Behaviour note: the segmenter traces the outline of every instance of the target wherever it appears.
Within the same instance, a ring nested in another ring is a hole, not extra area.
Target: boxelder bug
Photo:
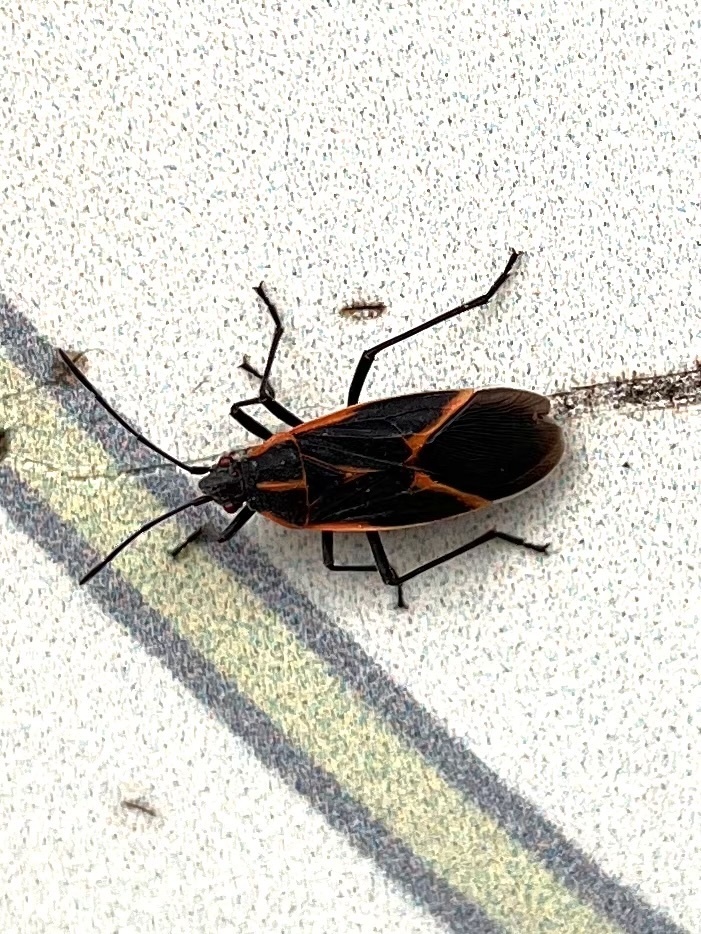
[[[478,538],[399,576],[389,562],[379,532],[423,524],[479,509],[526,490],[549,474],[560,460],[564,449],[562,430],[549,415],[550,400],[536,393],[510,388],[428,391],[358,405],[360,393],[376,355],[385,349],[465,311],[486,305],[504,283],[519,254],[513,251],[503,272],[485,294],[363,352],[351,382],[346,409],[305,423],[276,400],[269,378],[283,328],[278,312],[261,285],[255,289],[276,325],[263,374],[259,374],[245,359],[243,367],[261,380],[257,396],[233,404],[230,415],[263,442],[244,450],[227,453],[210,468],[187,465],[169,455],[134,430],[115,412],[63,351],[64,364],[118,422],[147,447],[192,474],[205,474],[198,484],[203,495],[144,524],[82,578],[84,584],[139,535],[182,510],[214,501],[235,517],[218,540],[229,541],[256,512],[284,526],[321,532],[323,562],[330,571],[378,571],[385,584],[398,588],[398,606],[404,607],[402,584],[417,575],[495,538],[542,553],[548,548],[493,529]],[[334,533],[364,532],[369,542],[375,564],[340,566],[334,562]],[[276,435],[242,410],[256,403],[291,427]],[[201,533],[199,529],[172,553],[176,553]]]

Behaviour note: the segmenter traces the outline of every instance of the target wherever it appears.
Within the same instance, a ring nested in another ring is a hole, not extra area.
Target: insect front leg
[[[255,515],[255,511],[245,504],[236,515],[232,521],[220,535],[216,539],[217,543],[222,543],[228,541],[235,536],[240,529]],[[189,545],[202,537],[206,530],[206,526],[200,526],[186,537],[186,539],[169,552],[174,559]]]
[[[461,313],[487,304],[506,281],[520,253],[513,251],[504,270],[485,294],[467,303],[439,315],[425,323],[414,327],[367,350],[363,353],[357,365],[348,394],[348,406],[353,405],[357,403],[369,371],[377,354],[390,347]]]
[[[268,381],[268,387],[269,397],[260,400],[260,404],[275,417],[284,423],[292,427],[302,424],[303,420],[301,419],[276,400],[272,385]],[[255,368],[250,363],[249,358],[245,357],[242,363],[239,367],[262,381],[263,375]]]
[[[297,425],[303,423],[300,419],[275,400],[275,394],[270,383],[270,374],[280,340],[284,330],[278,311],[266,293],[262,282],[255,290],[258,295],[264,303],[274,322],[275,329],[265,368],[262,374],[255,370],[245,358],[242,367],[260,378],[259,393],[255,398],[241,400],[233,404],[230,411],[230,416],[244,428],[263,440],[272,437],[273,433],[254,418],[246,413],[242,412],[243,408],[256,404],[260,404],[277,417],[288,425]]]

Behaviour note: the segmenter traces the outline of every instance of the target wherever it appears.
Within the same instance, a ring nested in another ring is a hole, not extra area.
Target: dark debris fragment
[[[139,799],[126,799],[121,802],[122,807],[127,810],[133,811],[145,814],[153,818],[158,817],[158,812],[150,805]]]
[[[662,375],[641,376],[634,371],[630,377],[623,376],[610,381],[574,387],[568,390],[561,390],[551,394],[556,414],[564,415],[569,414],[576,415],[591,409],[618,409],[629,407],[657,410],[701,404],[701,360],[696,360],[693,368]]]

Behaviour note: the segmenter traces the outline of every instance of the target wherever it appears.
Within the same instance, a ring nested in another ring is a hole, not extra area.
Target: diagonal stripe
[[[172,626],[144,603],[140,593],[122,582],[108,567],[92,592],[102,606],[153,654],[166,663],[173,674],[226,725],[232,733],[243,738],[266,766],[277,771],[295,792],[307,798],[334,829],[348,837],[364,856],[372,859],[392,878],[407,890],[413,899],[457,934],[499,934],[503,930],[490,921],[479,907],[467,901],[441,879],[400,840],[394,837],[347,793],[333,778],[311,762],[308,756],[292,745],[267,717],[173,630]],[[10,517],[23,531],[42,543],[48,554],[78,577],[90,559],[87,549],[69,526],[57,519],[25,485],[19,482],[11,471],[0,467],[0,499],[4,499]]]
[[[246,695],[294,745],[336,780],[370,815],[403,841],[444,880],[507,931],[615,931],[617,926],[598,917],[488,814],[474,804],[340,679],[318,655],[305,646],[263,601],[199,549],[174,568],[165,555],[165,547],[178,539],[173,528],[158,530],[119,560],[122,573],[153,610],[163,615],[202,657]],[[70,421],[51,400],[10,363],[0,362],[0,385],[7,400],[2,420],[16,426],[12,459],[17,476],[101,553],[112,546],[120,537],[163,508],[134,478],[70,481],[69,475],[114,472],[114,463],[101,446]],[[646,924],[621,930],[674,930],[670,923],[644,909]],[[36,464],[45,454],[57,470],[47,471]]]
[[[252,700],[290,740],[339,781],[344,788],[468,899],[477,903],[503,928],[524,933],[542,931],[546,914],[554,930],[602,934],[616,930],[567,892],[490,818],[468,802],[367,708],[254,596],[198,549],[174,566],[166,551],[177,542],[173,529],[157,528],[116,559],[115,566],[151,607],[172,621],[179,634]],[[33,439],[44,438],[56,470],[50,472],[26,463],[15,441],[14,468],[20,480],[30,486],[62,520],[69,523],[98,551],[105,551],[144,519],[159,512],[159,503],[132,478],[70,481],[78,463],[84,473],[104,474],[115,467],[105,451],[69,420],[10,363],[0,364],[0,385],[13,387],[15,415]]]

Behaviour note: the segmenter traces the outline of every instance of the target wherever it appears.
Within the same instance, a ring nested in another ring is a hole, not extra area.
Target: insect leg
[[[284,330],[278,311],[266,293],[262,282],[255,290],[258,295],[264,303],[275,325],[275,329],[264,371],[260,377],[259,394],[254,398],[242,400],[233,404],[229,414],[244,428],[264,440],[272,436],[271,432],[255,419],[240,410],[246,407],[256,404],[261,404],[270,410],[270,404],[274,405],[277,410],[278,417],[282,417],[279,413],[284,412],[291,417],[296,419],[294,424],[301,424],[301,421],[275,402],[273,389],[270,385],[269,378],[279,343]]]
[[[334,571],[362,572],[377,571],[378,567],[374,564],[368,565],[360,565],[340,566],[334,563],[334,533],[330,531],[325,531],[321,533],[322,537],[322,556],[323,562],[327,569]]]
[[[377,569],[385,584],[397,587],[398,594],[398,600],[397,607],[406,609],[407,607],[403,597],[403,589],[402,585],[404,578],[397,575],[388,558],[378,532],[368,532],[366,534],[376,563]]]
[[[407,581],[431,569],[494,539],[498,539],[514,545],[545,554],[550,544],[541,545],[528,542],[522,538],[492,529],[476,539],[454,550],[428,562],[400,576],[395,575],[396,580],[386,580],[386,583],[392,583],[400,586]],[[384,554],[384,549],[379,541],[379,533],[368,533],[368,539],[372,535],[377,535],[378,541],[374,548],[371,540],[371,546],[378,562],[378,570],[380,566],[378,556],[380,549]]]
[[[248,505],[244,505],[217,540],[220,543],[228,541],[255,515],[255,510],[251,509]]]
[[[237,403],[233,405],[230,412],[230,416],[241,425],[244,429],[262,440],[272,437],[273,433],[259,422],[258,420],[239,410],[240,405],[247,405],[260,402],[256,399],[247,402]]]
[[[268,381],[268,388],[269,394],[268,398],[261,400],[261,404],[274,416],[286,424],[293,427],[302,424],[304,421],[297,416],[275,399],[275,394],[272,386]],[[255,368],[250,363],[246,356],[239,367],[262,381],[263,375]]]
[[[487,304],[494,295],[506,281],[511,270],[520,254],[513,251],[504,270],[487,292],[474,300],[443,313],[423,324],[414,327],[367,350],[363,353],[357,365],[348,394],[348,406],[353,405],[357,403],[369,371],[378,353],[400,342],[461,313]]]
[[[189,545],[200,538],[205,531],[205,526],[199,526],[196,530],[191,533],[176,547],[170,550],[171,557],[175,558]]]
[[[221,535],[216,540],[219,544],[231,539],[256,512],[245,505],[237,514]],[[205,532],[205,526],[201,526],[188,535],[186,539],[170,551],[170,555],[174,558],[178,556],[187,546],[202,537]]]

